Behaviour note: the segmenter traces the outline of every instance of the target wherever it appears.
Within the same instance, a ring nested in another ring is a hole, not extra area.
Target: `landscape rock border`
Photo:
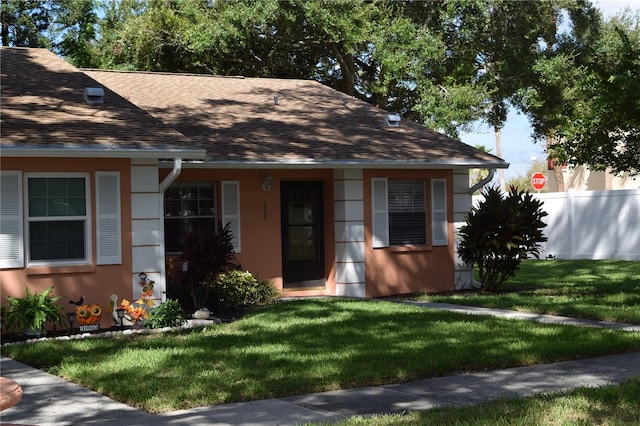
[[[89,333],[88,332],[82,333],[70,334],[54,336],[50,337],[46,336],[35,338],[31,338],[18,341],[3,342],[2,346],[25,344],[54,340],[68,341],[69,340],[78,340],[88,338],[106,338],[121,335],[148,334],[154,334],[166,332],[204,327],[216,324],[222,324],[221,320],[217,318],[211,318],[209,319],[188,319],[184,325],[176,327],[167,327],[154,329],[150,328],[142,327],[115,329],[114,328],[102,331]]]

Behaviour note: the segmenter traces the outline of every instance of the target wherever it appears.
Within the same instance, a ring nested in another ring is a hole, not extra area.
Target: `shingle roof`
[[[55,151],[57,156],[144,156],[168,158],[179,156],[196,158],[205,154],[202,150],[178,132],[165,126],[161,122],[105,87],[104,104],[90,105],[84,101],[83,95],[85,87],[102,87],[99,83],[47,50],[2,47],[0,51],[1,71],[1,119],[0,136],[3,156],[10,152],[16,155],[51,155]]]
[[[204,75],[85,70],[86,74],[113,90],[207,150],[207,160],[216,164],[341,165],[358,164],[371,166],[462,167],[477,166],[505,168],[509,165],[501,159],[404,119],[398,128],[388,127],[385,123],[387,112],[314,81],[260,78],[225,77]]]

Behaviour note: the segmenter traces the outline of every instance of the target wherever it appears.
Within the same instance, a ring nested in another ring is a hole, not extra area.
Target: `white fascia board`
[[[339,169],[358,168],[381,169],[392,169],[396,168],[409,169],[461,169],[480,168],[507,169],[510,164],[502,161],[490,162],[468,161],[442,161],[434,162],[409,160],[405,161],[333,161],[299,160],[264,161],[193,161],[185,160],[183,163],[183,168],[187,168],[196,169],[200,168],[235,169],[301,169],[299,168],[312,169],[330,168]],[[161,162],[159,166],[169,168],[174,167],[172,162]]]
[[[12,147],[0,146],[0,154],[4,157],[37,157],[58,158],[56,157],[71,158],[91,157],[100,158],[130,158],[153,159],[173,159],[178,158],[201,159],[206,157],[206,151],[202,149],[187,149],[183,150],[171,149],[132,149],[80,147],[62,148]]]

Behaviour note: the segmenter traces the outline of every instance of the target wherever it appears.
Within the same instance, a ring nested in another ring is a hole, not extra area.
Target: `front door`
[[[284,289],[319,287],[325,287],[323,193],[323,187],[322,182],[281,182],[281,208],[283,275]]]

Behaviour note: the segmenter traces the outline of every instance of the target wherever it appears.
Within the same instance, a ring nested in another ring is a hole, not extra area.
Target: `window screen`
[[[423,245],[427,243],[426,227],[425,180],[396,179],[388,179],[389,244],[393,246],[406,245]]]

